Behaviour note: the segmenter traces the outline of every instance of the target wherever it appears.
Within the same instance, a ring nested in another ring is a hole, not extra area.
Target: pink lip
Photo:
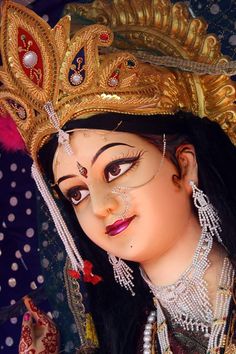
[[[114,223],[112,225],[108,225],[106,228],[106,234],[108,234],[110,236],[114,236],[120,233],[126,229],[135,217],[135,214],[133,217],[127,218],[123,220],[118,220]]]

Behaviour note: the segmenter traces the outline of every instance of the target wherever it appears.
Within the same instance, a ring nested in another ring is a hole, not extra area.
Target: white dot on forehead
[[[10,170],[14,172],[17,170],[17,164],[16,163],[12,163],[10,166]]]
[[[3,175],[3,173],[0,169],[0,179],[2,179]]]
[[[0,240],[1,242],[4,238],[4,234],[2,233],[0,233]]]
[[[11,182],[11,187],[14,188],[16,187],[16,182],[14,181]]]

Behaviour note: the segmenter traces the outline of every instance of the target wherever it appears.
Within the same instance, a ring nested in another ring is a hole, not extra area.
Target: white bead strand
[[[56,227],[58,233],[64,245],[74,270],[83,270],[84,263],[82,258],[66,225],[58,208],[45,182],[41,173],[37,167],[35,163],[33,163],[32,168],[32,175],[41,194],[49,210]]]

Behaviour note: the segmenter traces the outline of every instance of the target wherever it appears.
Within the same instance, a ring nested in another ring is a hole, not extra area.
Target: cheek
[[[137,228],[141,234],[140,241],[136,238],[134,243],[140,244],[140,250],[143,249],[143,257],[148,258],[154,252],[157,254],[161,254],[174,244],[177,239],[180,238],[188,222],[191,212],[190,200],[186,192],[182,189],[175,186],[171,179],[163,184],[157,181],[151,186],[147,186],[147,188],[139,194],[139,200],[143,200],[140,204],[139,211],[140,218],[138,228]]]
[[[92,241],[97,245],[102,248],[104,248],[103,243],[104,245],[105,235],[105,231],[103,226],[100,220],[98,219],[91,213],[87,210],[85,210],[81,212],[75,212],[78,221],[82,229],[87,236]]]

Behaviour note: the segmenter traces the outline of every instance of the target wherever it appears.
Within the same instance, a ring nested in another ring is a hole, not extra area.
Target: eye
[[[118,162],[118,161],[108,165],[105,170],[105,176],[107,181],[110,182],[118,177],[122,175],[127,171],[134,165],[134,161],[126,162]]]
[[[84,199],[89,195],[89,191],[86,189],[81,189],[81,187],[73,187],[75,188],[71,188],[67,193],[67,198],[72,204],[76,206],[77,205]]]

